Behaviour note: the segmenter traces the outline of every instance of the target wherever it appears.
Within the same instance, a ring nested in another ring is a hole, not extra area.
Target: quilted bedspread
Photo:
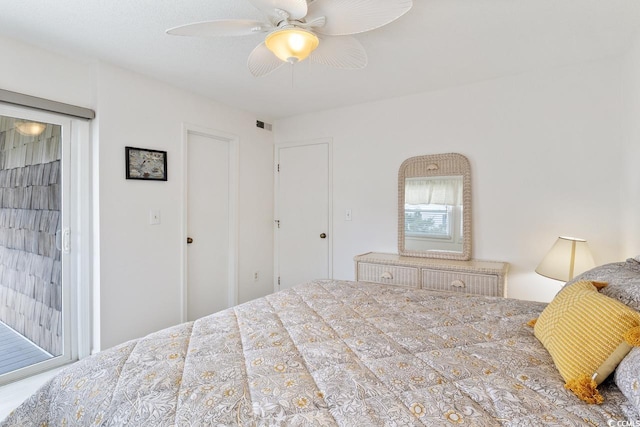
[[[609,379],[600,389],[606,400],[603,405],[587,405],[563,388],[563,382],[551,359],[525,322],[538,316],[544,304],[499,298],[440,293],[383,285],[338,281],[315,281],[234,307],[192,322],[166,329],[102,352],[74,364],[55,377],[8,417],[2,426],[124,426],[280,426],[443,426],[447,425],[492,426],[584,425],[607,426],[613,420],[626,420],[632,412],[622,394]]]

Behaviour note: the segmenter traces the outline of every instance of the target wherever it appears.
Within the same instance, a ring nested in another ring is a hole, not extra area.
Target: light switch
[[[159,210],[150,210],[149,215],[149,223],[152,225],[157,225],[161,224],[161,215]]]
[[[350,209],[346,209],[345,216],[345,220],[348,221],[352,221],[352,210]]]

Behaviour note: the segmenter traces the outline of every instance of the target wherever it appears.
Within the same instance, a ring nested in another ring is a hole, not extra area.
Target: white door
[[[310,280],[331,278],[331,243],[332,239],[330,223],[330,141],[321,141],[316,143],[278,145],[276,149],[277,156],[276,183],[276,266],[275,291],[285,289]]]
[[[86,274],[78,269],[81,246],[78,210],[84,208],[80,201],[81,191],[76,185],[81,175],[77,165],[71,161],[71,154],[79,155],[77,142],[87,143],[88,126],[60,115],[0,104],[0,138],[3,142],[3,160],[0,171],[4,196],[0,202],[2,217],[0,224],[0,263],[4,272],[0,287],[0,385],[69,363],[76,358],[79,350],[75,344],[83,339],[86,331],[74,328],[79,322],[80,306],[86,301],[81,294],[77,276],[72,275],[72,269],[81,274]],[[22,178],[9,181],[12,176]],[[81,303],[74,306],[73,301]]]
[[[187,216],[187,241],[186,266],[186,320],[193,320],[229,307],[235,301],[234,288],[234,239],[232,211],[233,193],[232,176],[232,141],[197,132],[187,131]]]

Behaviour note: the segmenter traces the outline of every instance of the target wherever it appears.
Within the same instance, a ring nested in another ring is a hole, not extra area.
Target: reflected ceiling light
[[[298,28],[286,28],[270,33],[266,38],[265,43],[268,49],[276,55],[281,60],[292,64],[306,59],[319,45],[319,40],[317,36],[309,31]]]
[[[16,130],[21,134],[27,136],[35,136],[39,135],[44,132],[46,128],[46,124],[37,122],[27,121],[21,121],[15,123]]]

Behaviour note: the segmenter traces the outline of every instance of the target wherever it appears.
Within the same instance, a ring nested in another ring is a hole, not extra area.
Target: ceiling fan
[[[413,0],[248,0],[265,15],[265,20],[219,20],[199,22],[168,29],[167,34],[173,35],[203,37],[228,36],[240,36],[261,33],[267,33],[264,41],[251,52],[248,61],[248,69],[256,77],[263,76],[277,69],[286,63],[294,64],[307,58],[314,62],[341,69],[353,69],[364,68],[367,64],[367,55],[359,41],[350,35],[376,29],[390,23],[408,12],[413,7]]]

